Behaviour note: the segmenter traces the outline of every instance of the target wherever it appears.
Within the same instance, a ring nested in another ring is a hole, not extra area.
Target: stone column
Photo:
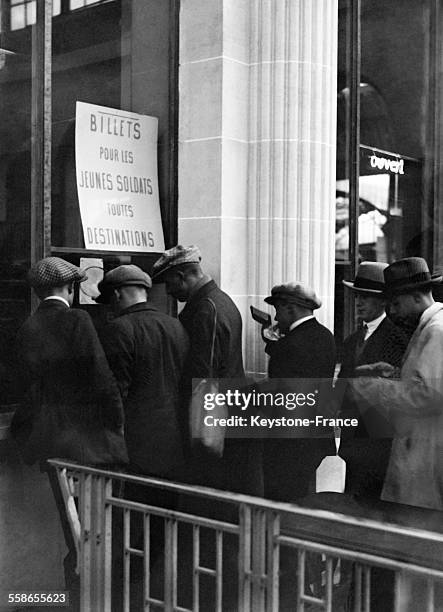
[[[179,240],[183,243],[197,242],[202,248],[205,267],[236,301],[244,317],[246,368],[253,373],[265,372],[265,361],[258,326],[249,319],[249,304],[264,308],[263,299],[274,284],[298,279],[313,286],[325,303],[317,317],[331,328],[333,321],[334,266],[337,25],[338,0],[182,0],[180,24],[179,195]]]

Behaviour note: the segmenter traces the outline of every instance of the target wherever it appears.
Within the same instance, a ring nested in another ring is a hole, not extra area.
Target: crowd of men
[[[242,352],[242,319],[234,302],[202,269],[199,248],[178,246],[166,251],[155,263],[150,276],[136,265],[122,265],[106,273],[99,285],[98,302],[109,304],[115,316],[98,334],[87,312],[72,307],[75,284],[83,281],[86,275],[73,264],[53,256],[37,262],[29,272],[29,282],[42,302],[21,328],[17,340],[17,356],[24,399],[13,420],[12,432],[27,463],[39,462],[49,476],[60,511],[70,555],[65,566],[68,589],[75,579],[75,549],[54,478],[45,460],[58,456],[93,465],[127,470],[137,474],[163,477],[295,503],[315,490],[315,470],[325,455],[335,454],[333,435],[328,439],[226,440],[222,458],[189,439],[188,408],[192,392],[192,378],[244,379]],[[346,382],[339,414],[358,417],[359,425],[355,433],[342,432],[340,453],[347,463],[346,492],[362,499],[379,499],[439,510],[443,509],[443,304],[434,301],[431,288],[443,278],[431,274],[424,259],[411,257],[390,264],[362,262],[353,281],[343,281],[355,297],[359,328],[345,340],[338,378]],[[276,325],[262,330],[270,379],[332,379],[337,365],[334,336],[313,315],[322,304],[313,289],[297,281],[275,286],[265,301],[274,307]],[[149,301],[152,283],[164,283],[168,294],[185,304],[177,319],[160,311]],[[142,487],[132,486],[124,493],[134,500],[145,501]],[[174,505],[177,500],[164,498],[161,493],[149,503]]]

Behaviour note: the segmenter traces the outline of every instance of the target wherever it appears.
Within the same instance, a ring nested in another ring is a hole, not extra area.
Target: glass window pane
[[[35,23],[36,23],[36,2],[37,1],[33,0],[32,1],[27,3],[26,8],[26,25],[31,25]]]
[[[0,70],[0,411],[15,403],[19,397],[13,366],[13,349],[16,332],[30,311],[30,293],[26,281],[26,274],[30,264],[31,240],[30,222],[31,200],[31,66],[32,53],[30,31],[24,28],[25,9],[23,4],[11,7],[11,30],[2,32]]]
[[[84,0],[70,0],[70,10],[75,10],[84,6]]]
[[[422,194],[426,192],[424,166],[426,162],[426,136],[429,72],[429,13],[425,2],[405,0],[386,3],[381,0],[363,0],[361,25],[362,47],[360,95],[360,199],[358,215],[359,251],[361,259],[391,262],[407,255],[427,256],[427,247],[432,241],[432,223],[426,214],[426,203]]]
[[[15,6],[11,6],[11,10],[10,14],[11,18],[11,22],[10,24],[11,30],[17,30],[25,27],[25,8],[24,4]]]
[[[53,0],[53,8],[52,12],[53,16],[58,15],[61,13],[61,0]]]

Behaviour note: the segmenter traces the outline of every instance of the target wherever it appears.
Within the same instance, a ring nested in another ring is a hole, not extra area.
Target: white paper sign
[[[160,252],[164,250],[164,240],[160,213],[157,172],[157,145],[158,119],[121,110],[80,102],[76,103],[76,174],[78,195],[86,249],[132,252]]]

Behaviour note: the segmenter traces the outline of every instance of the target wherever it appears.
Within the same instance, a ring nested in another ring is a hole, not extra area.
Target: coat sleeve
[[[379,378],[358,378],[350,382],[354,394],[359,402],[364,406],[375,408],[387,416],[398,432],[403,431],[407,426],[407,418],[434,416],[443,413],[443,327],[429,325],[422,333],[419,339],[420,345],[419,358],[408,368],[403,367],[401,376],[399,380],[394,380]]]
[[[123,426],[124,420],[123,405],[116,381],[111,371],[97,333],[90,317],[86,312],[72,309],[72,316],[76,316],[73,332],[77,342],[72,344],[73,351],[76,351],[77,363],[82,364],[84,380],[89,381],[91,392],[94,392],[102,411],[104,421],[109,425],[118,429]]]
[[[211,376],[211,352],[216,313],[214,305],[208,300],[203,300],[201,308],[198,313],[198,317],[195,317],[193,321],[192,333],[190,335],[190,351],[189,355],[190,365],[190,374],[192,378],[203,378]],[[217,338],[216,336],[214,351],[214,370],[217,371],[216,355],[217,351]]]
[[[127,397],[132,383],[133,373],[135,371],[134,362],[135,355],[133,334],[117,321],[106,326],[101,333],[101,339],[105,353],[112,371],[116,379],[123,402]]]

